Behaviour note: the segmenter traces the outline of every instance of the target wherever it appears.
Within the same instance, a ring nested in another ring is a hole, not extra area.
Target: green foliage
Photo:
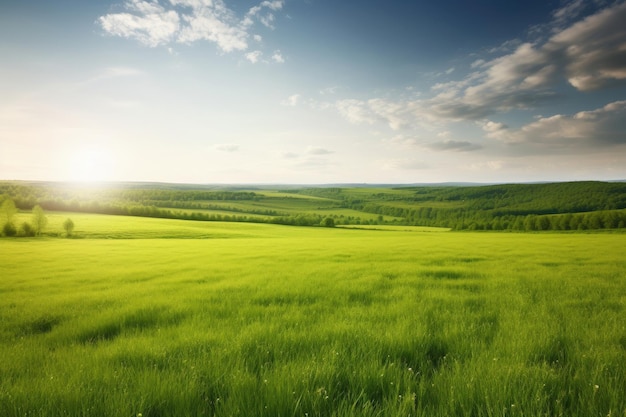
[[[35,235],[41,235],[48,222],[48,220],[45,214],[43,209],[38,205],[34,205],[32,212],[32,224]]]
[[[0,207],[0,215],[2,215],[7,223],[12,223],[14,217],[17,212],[17,209],[14,202],[11,198],[6,198],[2,203]]]
[[[31,237],[36,235],[35,231],[31,223],[25,222],[23,222],[21,226],[20,235],[27,237]]]
[[[333,218],[331,217],[327,217],[323,219],[321,223],[321,226],[326,227],[335,227],[335,223]]]
[[[15,226],[12,222],[6,222],[3,227],[2,230],[3,235],[9,237],[15,236],[17,234],[17,230]]]
[[[75,226],[73,221],[69,218],[68,218],[64,221],[63,226],[63,227],[66,232],[66,234],[69,238],[72,234]]]

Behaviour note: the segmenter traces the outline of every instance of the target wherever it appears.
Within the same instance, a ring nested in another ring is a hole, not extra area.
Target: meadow
[[[144,416],[560,416],[626,416],[626,233],[519,233],[465,232],[390,226],[379,229],[309,228],[247,223],[200,222],[72,213],[76,227],[73,238],[52,237],[0,239],[0,416]],[[50,214],[48,229],[60,231],[66,213]]]

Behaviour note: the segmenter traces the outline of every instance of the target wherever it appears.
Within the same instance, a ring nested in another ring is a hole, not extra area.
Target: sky
[[[347,183],[396,184],[447,182],[482,182],[487,183],[626,179],[626,1],[596,0],[475,0],[341,0],[8,0],[0,3],[0,179],[67,181],[150,181],[179,183],[314,184]]]

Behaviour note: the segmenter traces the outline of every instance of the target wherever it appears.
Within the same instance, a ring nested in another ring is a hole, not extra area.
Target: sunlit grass
[[[626,412],[626,331],[624,324],[626,297],[625,235],[445,233],[325,229],[246,224],[208,223],[71,214],[77,239],[42,238],[0,239],[0,416],[213,416],[623,416]],[[67,214],[51,215],[49,229],[59,228]]]

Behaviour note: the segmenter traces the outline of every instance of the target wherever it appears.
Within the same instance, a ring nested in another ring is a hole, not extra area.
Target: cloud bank
[[[559,114],[549,117],[543,117],[518,129],[513,129],[502,128],[489,133],[490,137],[512,144],[537,144],[543,147],[575,148],[582,147],[603,147],[626,144],[626,101],[616,101],[608,104],[599,109],[578,112],[572,115],[565,115]]]
[[[556,33],[545,44],[522,43],[511,53],[477,65],[478,70],[460,81],[437,85],[432,89],[439,93],[428,102],[434,116],[449,119],[480,119],[495,113],[522,108],[532,108],[556,95],[556,85],[564,79],[574,88],[583,92],[606,88],[626,82],[626,2],[603,10]]]
[[[578,18],[586,6],[583,1],[576,0],[553,12],[553,22],[541,30],[549,35],[533,42],[509,41],[505,46],[489,52],[500,52],[500,56],[489,59],[477,58],[470,66],[471,72],[461,79],[433,85],[428,98],[391,99],[387,98],[355,99],[347,98],[329,104],[350,123],[372,125],[382,122],[395,131],[455,122],[469,121],[481,124],[487,138],[498,139],[506,143],[555,143],[558,136],[563,144],[580,143],[610,145],[626,143],[626,129],[620,118],[625,118],[623,101],[611,103],[600,109],[580,112],[573,116],[559,115],[542,118],[517,130],[511,130],[506,125],[488,120],[490,116],[518,110],[534,109],[562,94],[563,86],[569,85],[575,95],[626,85],[626,2],[618,2],[582,19]],[[477,150],[477,145],[464,141],[449,140],[427,144],[432,150]]]

